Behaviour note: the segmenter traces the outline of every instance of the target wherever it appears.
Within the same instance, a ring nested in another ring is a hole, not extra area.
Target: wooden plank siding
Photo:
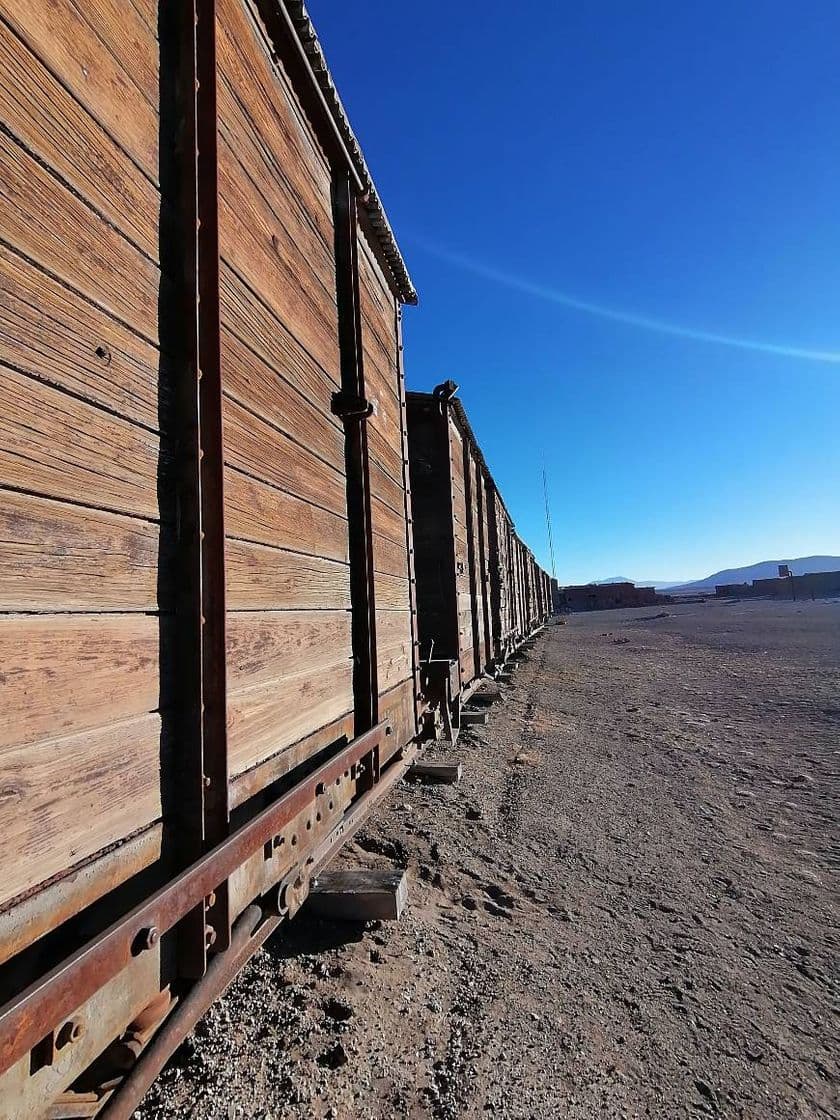
[[[234,779],[353,710],[344,432],[330,408],[339,380],[335,263],[330,170],[278,61],[273,58],[258,16],[243,0],[220,0],[217,4],[222,362],[225,475],[229,770]]]
[[[382,717],[382,697],[405,682],[413,680],[415,659],[415,625],[411,610],[411,567],[408,554],[407,452],[404,416],[404,388],[398,356],[397,311],[395,300],[361,229],[358,240],[358,259],[362,352],[366,394],[374,404],[374,411],[367,421],[374,563],[377,642],[377,673]],[[408,737],[417,733],[415,724]]]
[[[0,854],[0,908],[54,876],[65,873],[122,839],[148,828],[161,818],[161,769],[166,766],[169,739],[161,681],[171,630],[172,507],[158,498],[171,488],[171,456],[161,423],[170,405],[169,370],[161,354],[158,307],[171,291],[160,267],[158,136],[159,47],[153,30],[137,14],[103,0],[77,6],[65,0],[46,6],[1,0],[0,5],[0,184],[0,659],[3,665],[3,726],[0,730],[0,824],[6,842]],[[112,884],[140,868],[134,864],[112,872]],[[149,861],[160,851],[157,843],[146,850]]]
[[[367,423],[369,458],[360,474],[369,483],[379,721],[391,724],[379,759],[383,764],[417,735],[419,681],[406,414],[398,299],[415,300],[411,283],[383,233],[373,236],[373,195],[355,198],[366,173],[331,134],[330,107],[318,105],[291,55],[301,44],[267,36],[258,0],[215,0],[215,44],[199,9],[194,55],[179,39],[184,8],[152,0],[0,0],[0,580],[0,653],[3,715],[0,742],[0,961],[20,952],[35,969],[110,925],[129,895],[160,883],[226,837],[232,807],[238,825],[276,794],[265,787],[358,733],[358,588],[348,513],[348,439],[334,397],[346,379],[348,341],[338,325],[347,269],[338,278],[334,191],[343,182],[359,207],[358,288],[364,390],[377,407]],[[166,936],[169,949],[141,999],[147,1002],[170,980],[197,979],[206,964],[204,922],[184,956],[193,918],[207,917],[223,950],[231,916],[223,882]],[[44,912],[30,928],[21,914],[40,905]],[[205,80],[215,45],[216,85]],[[202,81],[183,80],[197,64]]]

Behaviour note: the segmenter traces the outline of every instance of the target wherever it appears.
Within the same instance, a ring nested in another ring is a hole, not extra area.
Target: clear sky
[[[593,0],[589,2],[466,0],[450,5],[369,0],[363,5],[309,0],[311,14],[420,295],[420,307],[404,312],[408,387],[425,390],[449,376],[458,382],[471,421],[521,534],[549,566],[541,471],[547,469],[558,578],[571,583],[621,575],[637,579],[687,579],[763,559],[840,552],[840,88],[837,63],[840,23],[839,0],[704,0]]]

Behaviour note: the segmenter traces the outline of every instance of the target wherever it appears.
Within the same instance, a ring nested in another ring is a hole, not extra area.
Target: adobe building
[[[755,580],[750,583],[719,585],[715,587],[715,598],[766,598],[799,601],[840,595],[840,571],[834,572],[808,573],[801,575],[788,575],[772,578]]]
[[[637,587],[630,581],[618,583],[578,585],[563,587],[553,586],[556,593],[555,610],[576,612],[656,605],[671,602],[670,597],[659,595],[653,587]]]

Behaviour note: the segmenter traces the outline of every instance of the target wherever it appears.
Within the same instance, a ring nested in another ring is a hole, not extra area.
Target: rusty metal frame
[[[223,884],[235,870],[272,838],[277,837],[338,778],[351,775],[351,768],[377,775],[380,746],[387,730],[384,722],[360,736],[240,828],[65,961],[37,981],[0,1010],[0,1075],[28,1052],[60,1022],[79,1007],[142,952],[158,943],[159,939]]]
[[[416,580],[412,501],[411,497],[407,410],[404,365],[404,352],[402,332],[402,310],[395,299],[395,334],[397,361],[397,370],[400,394],[401,451],[403,463],[403,480],[406,532],[405,536],[407,552],[409,583],[409,600],[412,649],[412,675],[415,691],[415,731],[419,730],[419,723],[422,712],[422,684],[420,663]]]
[[[477,512],[477,506],[474,507],[473,480],[473,458],[470,439],[466,433],[462,432],[462,444],[465,496],[467,544],[470,592],[471,596],[471,624],[473,639],[473,668],[474,676],[480,676],[483,668],[483,660],[481,656],[481,641],[479,633],[477,560],[476,551],[476,533],[474,529],[474,518]]]
[[[350,174],[342,169],[333,172],[333,203],[341,392],[333,400],[333,411],[342,419],[344,426],[351,597],[351,630],[353,657],[353,686],[356,736],[367,730],[377,722],[379,701],[374,566],[369,454],[366,422],[372,408],[365,395],[358,257],[357,195]]]
[[[489,577],[489,544],[485,532],[485,520],[489,524],[489,518],[486,518],[486,484],[484,471],[480,463],[476,463],[479,561],[479,573],[483,611],[484,631],[483,635],[485,655],[481,668],[486,669],[493,660],[493,649],[491,635],[491,611],[490,594],[488,589]]]
[[[224,513],[219,267],[216,34],[215,0],[192,0],[180,13],[179,139],[184,270],[183,299],[186,342],[180,388],[180,469],[178,533],[179,575],[177,617],[183,686],[177,700],[179,710],[175,785],[179,800],[176,867],[185,867],[226,836],[229,829],[226,700]],[[208,941],[218,953],[229,944],[230,922],[227,883],[220,883],[210,905],[202,898],[180,926],[178,938],[179,973],[197,979],[206,970]]]

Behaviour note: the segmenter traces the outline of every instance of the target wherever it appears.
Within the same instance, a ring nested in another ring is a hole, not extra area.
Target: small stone
[[[466,811],[465,815],[467,820],[471,820],[473,821],[482,819],[482,813],[480,809],[473,807],[469,807]]]
[[[715,1107],[717,1107],[717,1095],[714,1089],[704,1080],[700,1078],[695,1078],[695,1086],[700,1094]]]
[[[337,1069],[347,1063],[349,1059],[347,1053],[342,1044],[339,1042],[323,1053],[318,1060],[320,1065],[333,1070]]]

